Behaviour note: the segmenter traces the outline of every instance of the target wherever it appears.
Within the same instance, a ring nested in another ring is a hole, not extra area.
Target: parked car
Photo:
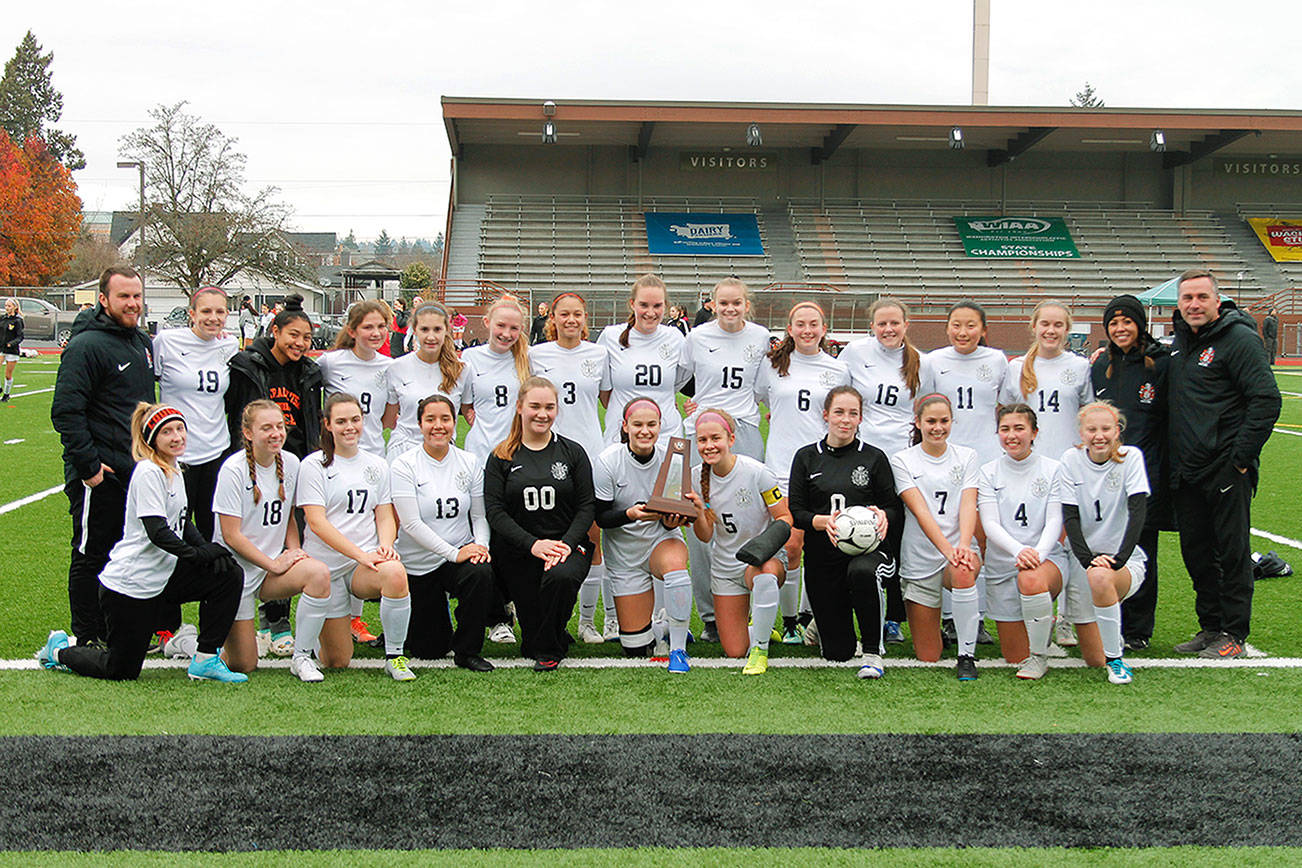
[[[158,323],[158,328],[163,329],[187,327],[190,322],[188,308],[184,306],[176,306]]]
[[[317,349],[327,350],[333,347],[337,336],[342,327],[342,318],[336,315],[324,315],[310,311],[308,315],[313,325],[312,346]]]
[[[70,338],[72,324],[78,312],[63,311],[43,299],[24,297],[18,297],[19,310],[24,322],[24,334],[26,339],[58,342],[58,346],[65,346]]]

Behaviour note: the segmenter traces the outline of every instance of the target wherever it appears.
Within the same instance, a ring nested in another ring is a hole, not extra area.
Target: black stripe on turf
[[[0,805],[0,849],[136,849],[193,850],[650,846],[1039,846],[1302,845],[1302,736],[1284,734],[1110,734],[1102,735],[835,735],[295,737],[17,737],[0,739],[0,762],[7,779]]]

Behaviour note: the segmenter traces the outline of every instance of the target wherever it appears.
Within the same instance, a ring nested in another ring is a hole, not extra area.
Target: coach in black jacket
[[[1281,411],[1281,398],[1254,323],[1229,300],[1221,301],[1213,275],[1197,268],[1180,276],[1170,377],[1170,477],[1185,566],[1193,581],[1200,630],[1191,640],[1176,646],[1177,651],[1215,658],[1241,657],[1249,630],[1253,582],[1250,554],[1250,503],[1257,484],[1260,453]]]
[[[138,402],[153,402],[155,394],[151,340],[138,326],[143,306],[143,282],[135,270],[125,266],[106,269],[100,277],[98,305],[77,318],[57,374],[51,408],[51,420],[62,441],[66,488],[73,525],[72,548],[68,577],[71,629],[80,644],[108,638],[98,599],[98,575],[123,532],[127,489],[135,463],[131,454],[130,420]]]

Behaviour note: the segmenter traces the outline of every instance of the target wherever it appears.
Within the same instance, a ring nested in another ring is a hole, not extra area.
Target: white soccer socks
[[[386,656],[399,656],[404,654],[404,647],[408,632],[411,613],[411,605],[410,594],[398,598],[380,597],[380,617],[384,635]]]
[[[298,657],[309,657],[319,644],[319,636],[327,614],[329,597],[319,598],[310,596],[306,593],[301,593],[297,604],[293,656]]]
[[[668,635],[671,650],[685,650],[688,627],[692,605],[692,583],[690,575],[686,570],[669,571],[664,577],[663,586],[664,607],[668,621]]]
[[[954,620],[958,646],[957,652],[959,656],[975,656],[975,646],[980,623],[979,597],[977,588],[974,586],[965,588],[953,588],[951,594]]]
[[[1051,596],[1047,591],[1032,595],[1020,594],[1023,618],[1027,632],[1030,654],[1046,656],[1053,622],[1053,602]]]
[[[786,570],[785,582],[780,588],[780,606],[782,615],[786,618],[793,618],[798,616],[800,609],[802,567]]]
[[[1123,657],[1123,643],[1121,633],[1121,611],[1120,602],[1107,606],[1095,606],[1096,619],[1103,647],[1105,658],[1109,660]]]
[[[361,617],[363,614],[365,601],[355,596],[350,594],[350,615],[354,618]]]
[[[777,577],[769,573],[760,573],[754,579],[751,594],[751,614],[750,641],[751,647],[757,646],[767,651],[773,627],[778,613],[780,592]]]
[[[594,625],[595,611],[599,595],[602,589],[602,580],[606,572],[603,565],[592,565],[588,574],[579,589],[579,624]],[[597,573],[600,566],[601,572]]]

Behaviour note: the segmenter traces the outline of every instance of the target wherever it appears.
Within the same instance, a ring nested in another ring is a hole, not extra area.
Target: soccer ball
[[[875,550],[880,542],[876,515],[867,506],[851,506],[837,514],[833,524],[837,539],[836,546],[844,553],[851,556],[863,554]]]

